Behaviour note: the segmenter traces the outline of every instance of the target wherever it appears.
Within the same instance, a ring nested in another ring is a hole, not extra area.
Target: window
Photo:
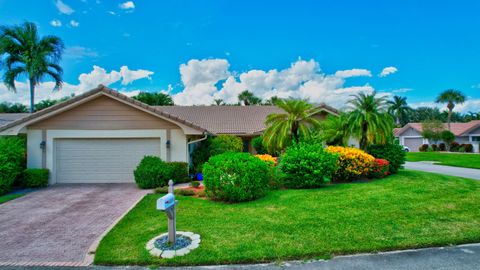
[[[480,136],[472,136],[472,141],[476,142],[480,142]]]

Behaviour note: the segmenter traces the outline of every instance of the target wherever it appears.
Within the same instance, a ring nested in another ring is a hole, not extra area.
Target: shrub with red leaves
[[[372,171],[370,175],[371,178],[382,178],[387,176],[389,171],[389,168],[390,164],[388,160],[376,158],[374,162]]]

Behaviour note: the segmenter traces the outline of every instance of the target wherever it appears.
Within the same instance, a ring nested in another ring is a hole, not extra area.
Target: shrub
[[[405,163],[406,159],[406,154],[402,146],[398,144],[372,144],[367,147],[366,152],[370,154],[376,158],[384,159],[389,161],[389,174],[393,174],[397,173],[400,168],[402,168]]]
[[[204,164],[203,173],[205,190],[208,197],[218,200],[229,202],[236,202],[253,200],[265,196],[269,189],[269,184],[271,176],[271,169],[266,163],[255,157],[247,153],[240,153],[228,152],[211,157],[208,162]]]
[[[169,189],[168,191],[169,187],[167,186],[161,186],[163,187],[159,187],[155,188],[154,193],[159,194],[165,194],[169,193]]]
[[[386,177],[389,173],[389,169],[390,165],[389,161],[384,159],[377,159],[379,158],[375,159],[374,163],[370,176],[372,178],[382,178]]]
[[[192,155],[193,171],[194,173],[198,173],[202,171],[203,164],[208,161],[208,160],[210,156],[210,150],[211,138],[208,139],[200,142],[198,146],[193,150]]]
[[[174,194],[176,195],[187,196],[191,196],[195,195],[195,191],[194,191],[190,189],[176,189],[178,190],[174,190]]]
[[[338,155],[330,153],[324,150],[322,144],[315,144],[302,142],[288,147],[280,160],[280,168],[283,175],[283,182],[286,187],[291,188],[312,188],[319,187],[331,181],[333,174],[337,168],[337,163]]]
[[[438,146],[436,144],[433,144],[431,145],[432,151],[438,151]]]
[[[190,183],[190,187],[191,186],[195,188],[201,187],[200,186],[200,182],[198,181],[193,181]]]
[[[418,150],[421,152],[425,152],[429,149],[429,145],[427,144],[422,144],[419,148]]]
[[[267,151],[263,144],[263,137],[259,136],[252,139],[252,145],[254,149],[255,149],[257,154],[267,154]]]
[[[373,156],[359,149],[355,148],[336,146],[330,146],[327,148],[327,152],[339,154],[338,163],[337,161],[338,167],[334,174],[333,179],[336,181],[349,181],[363,177],[367,177],[370,173],[373,167],[375,159]]]
[[[443,130],[441,134],[441,139],[448,145],[449,145],[454,142],[455,138],[455,136],[452,132],[448,130]]]
[[[243,148],[243,144],[241,138],[237,137],[238,136],[226,135],[219,135],[211,140],[210,149],[210,156],[212,156],[220,154],[227,152],[242,152]]]
[[[13,184],[17,177],[21,176],[25,166],[25,142],[24,138],[18,137],[11,136],[7,137],[0,137],[0,195],[7,193],[11,190]]]
[[[473,145],[471,144],[464,144],[464,148],[465,152],[472,153],[473,151]]]
[[[265,162],[271,166],[275,166],[277,163],[277,158],[270,156],[272,155],[267,154],[259,155],[258,154],[254,156]]]
[[[450,145],[450,151],[454,152],[458,152],[460,146],[459,143],[458,143],[454,141],[454,143],[453,141]]]
[[[446,144],[444,143],[440,143],[439,146],[439,150],[442,151],[446,151]]]
[[[171,178],[174,182],[175,183],[185,183],[189,181],[190,181],[188,173],[188,163],[184,162],[169,162],[167,163],[171,170],[170,169],[171,174]]]
[[[23,174],[23,185],[26,187],[31,188],[35,188],[44,187],[48,186],[49,174],[49,170],[47,169],[26,169]]]
[[[168,181],[172,175],[172,167],[163,161],[159,157],[153,156],[145,156],[137,167],[134,172],[134,176],[138,187],[144,189],[148,189],[155,188],[168,185]]]

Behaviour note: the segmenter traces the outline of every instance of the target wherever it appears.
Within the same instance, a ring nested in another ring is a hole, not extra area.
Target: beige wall
[[[172,123],[154,116],[130,106],[105,96],[100,97],[60,114],[28,126],[29,129],[69,129],[92,130],[114,130],[137,129],[178,129],[179,127]]]

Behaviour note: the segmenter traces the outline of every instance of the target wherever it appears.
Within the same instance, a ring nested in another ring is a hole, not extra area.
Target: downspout
[[[187,152],[188,160],[188,164],[191,164],[191,160],[189,159],[191,159],[189,151],[189,145],[203,141],[207,139],[208,137],[208,135],[205,131],[204,133],[204,137],[190,142],[187,142],[187,150],[186,148]]]

